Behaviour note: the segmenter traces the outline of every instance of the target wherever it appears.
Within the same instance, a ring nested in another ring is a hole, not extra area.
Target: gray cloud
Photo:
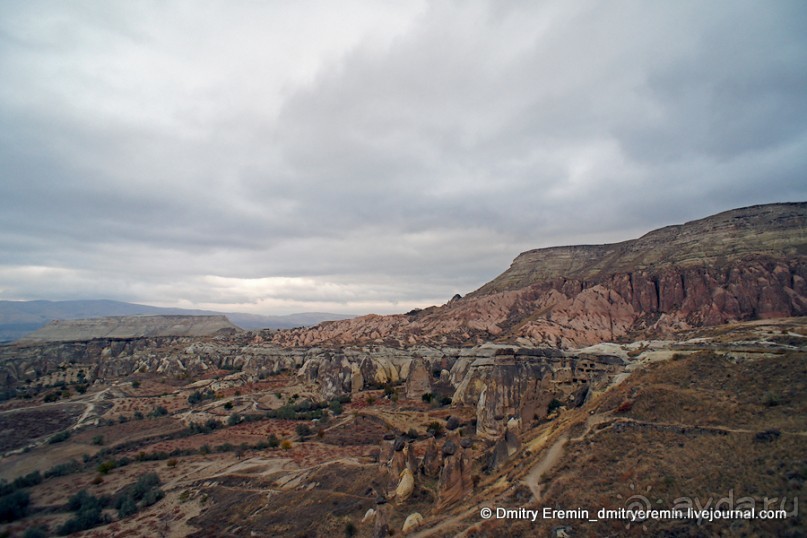
[[[624,240],[661,226],[748,204],[807,199],[807,114],[804,22],[807,11],[801,2],[718,2],[714,3],[432,2],[395,4],[302,2],[284,6],[250,3],[5,2],[0,13],[0,174],[0,298],[112,298],[160,304],[280,313],[308,310],[391,312],[444,301],[454,293],[471,291],[503,270],[519,251],[547,245]]]

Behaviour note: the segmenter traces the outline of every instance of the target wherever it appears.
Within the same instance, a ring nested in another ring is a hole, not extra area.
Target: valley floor
[[[598,351],[623,355],[628,365],[608,387],[590,391],[578,407],[561,405],[546,417],[521,425],[516,439],[483,436],[476,431],[479,408],[447,399],[407,398],[404,381],[351,394],[350,399],[324,401],[319,389],[292,370],[254,380],[235,371],[215,370],[198,379],[176,380],[154,372],[96,382],[83,393],[65,394],[56,401],[14,398],[0,403],[0,476],[3,480],[0,532],[8,536],[48,536],[75,530],[77,536],[377,536],[383,533],[412,536],[621,536],[806,535],[807,527],[797,508],[807,474],[807,319],[795,318],[723,326],[684,333],[668,341],[601,345]],[[698,519],[599,517],[600,511],[687,509],[754,509],[756,518]],[[782,510],[777,519],[761,519],[762,509]],[[420,513],[423,520],[404,529],[409,515]],[[142,479],[154,473],[159,482],[149,485]],[[403,478],[413,468],[411,487]],[[480,515],[486,507],[492,511],[489,520]]]

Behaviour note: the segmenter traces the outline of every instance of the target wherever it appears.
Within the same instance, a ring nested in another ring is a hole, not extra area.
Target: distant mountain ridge
[[[122,339],[171,336],[210,336],[239,330],[223,315],[204,315],[200,316],[180,315],[139,315],[137,316],[116,316],[71,320],[56,320],[18,340],[17,344],[26,345],[47,342],[59,342],[82,341],[104,338]]]
[[[354,316],[346,315],[314,312],[275,316],[239,313],[224,313],[214,311],[159,307],[109,300],[90,300],[56,301],[39,300],[29,301],[13,301],[1,300],[0,305],[0,342],[16,340],[27,334],[37,330],[54,320],[73,320],[117,316],[167,315],[210,316],[225,315],[234,324],[243,329],[256,329],[260,328],[283,329],[312,326],[324,321],[349,319]]]

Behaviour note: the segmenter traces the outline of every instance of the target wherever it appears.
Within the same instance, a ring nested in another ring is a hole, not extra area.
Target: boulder
[[[401,503],[407,500],[413,493],[415,484],[412,472],[407,468],[402,471],[400,475],[400,480],[396,489],[395,494],[396,502]]]
[[[409,515],[406,519],[404,523],[402,528],[402,532],[405,533],[409,532],[413,530],[422,523],[423,517],[420,513],[416,512]]]

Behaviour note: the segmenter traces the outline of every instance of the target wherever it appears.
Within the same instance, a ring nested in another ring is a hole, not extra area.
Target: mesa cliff
[[[519,254],[507,271],[464,298],[455,298],[447,304],[401,315],[381,316],[374,315],[278,333],[273,337],[276,344],[289,347],[377,344],[405,347],[426,343],[464,346],[492,342],[569,348],[636,337],[662,336],[677,330],[741,321],[805,315],[807,306],[807,202],[763,205],[733,210],[688,223],[655,230],[637,239],[614,244],[544,248]]]
[[[18,342],[22,345],[46,342],[57,342],[80,341],[101,338],[132,338],[174,336],[210,336],[223,331],[235,331],[239,329],[223,315],[194,316],[190,315],[146,315],[142,316],[115,316],[99,318],[68,320],[55,320],[38,330],[27,335]]]

